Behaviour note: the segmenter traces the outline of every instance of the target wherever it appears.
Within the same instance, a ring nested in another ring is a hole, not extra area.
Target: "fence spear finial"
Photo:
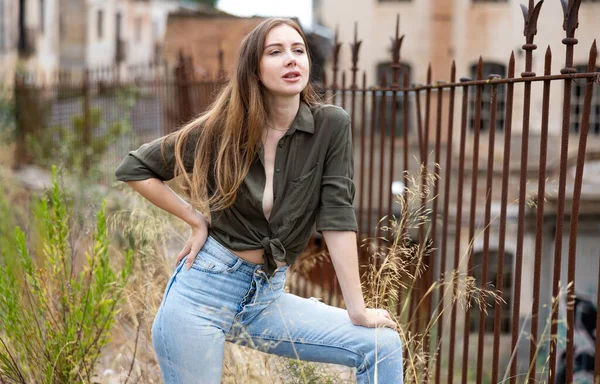
[[[529,0],[529,7],[525,6],[524,4],[520,4],[523,13],[524,19],[524,35],[528,44],[534,43],[533,42],[534,37],[537,33],[537,23],[541,9],[544,0],[540,0],[534,7],[534,0]]]
[[[333,76],[332,87],[335,89],[337,86],[337,75],[339,67],[338,68],[339,59],[339,55],[341,47],[341,43],[339,41],[339,25],[336,25],[333,48]]]
[[[391,67],[392,71],[392,76],[391,87],[398,87],[398,72],[400,68],[400,52],[404,36],[404,35],[400,36],[399,33],[400,16],[401,15],[397,14],[395,36],[390,38],[391,40],[392,63]]]
[[[529,0],[529,8],[523,4],[520,5],[524,18],[524,29],[523,33],[526,38],[526,42],[521,48],[526,51],[525,71],[521,73],[521,77],[532,77],[536,76],[535,72],[532,72],[532,51],[537,49],[537,45],[533,43],[535,35],[537,34],[537,23],[541,9],[544,0],[540,0],[534,7],[534,0]]]
[[[356,74],[358,70],[357,64],[359,59],[359,54],[360,48],[362,41],[358,40],[357,23],[355,21],[354,28],[354,42],[350,44],[351,48],[352,56],[352,67],[351,69],[353,73],[353,77],[352,86],[354,89],[356,86]]]
[[[565,0],[560,0],[563,10],[564,15],[563,28],[567,33],[567,37],[571,38],[574,37],[575,31],[579,27],[578,18],[578,14],[581,3],[581,0],[573,0],[569,1]]]

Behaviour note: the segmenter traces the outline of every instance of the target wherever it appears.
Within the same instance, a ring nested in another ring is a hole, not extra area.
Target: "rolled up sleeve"
[[[316,230],[320,232],[330,230],[358,232],[355,210],[353,204],[355,193],[355,185],[353,181],[354,166],[350,119],[346,118],[338,127],[338,129],[334,132],[328,145],[321,184],[320,201],[316,219]]]
[[[166,137],[160,137],[148,143],[143,144],[137,149],[129,152],[116,169],[115,174],[118,181],[131,181],[144,180],[150,178],[157,178],[164,181],[173,179],[174,175],[175,156],[174,151],[174,144],[173,140],[168,140],[165,144],[164,159],[161,153],[161,142]],[[184,156],[184,167],[188,173],[192,171],[193,167],[195,148],[195,142],[192,140],[189,145],[186,145],[186,150]]]

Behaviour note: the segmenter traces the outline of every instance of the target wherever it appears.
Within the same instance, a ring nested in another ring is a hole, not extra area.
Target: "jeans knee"
[[[365,357],[365,362],[367,366],[372,365],[373,362],[388,358],[395,358],[402,359],[402,343],[399,334],[391,328],[372,328],[367,340],[364,340],[364,348],[363,352]]]
[[[402,352],[402,342],[398,333],[390,328],[382,328],[378,329],[379,333],[377,337],[377,349],[378,359],[392,355],[396,355],[401,356]]]

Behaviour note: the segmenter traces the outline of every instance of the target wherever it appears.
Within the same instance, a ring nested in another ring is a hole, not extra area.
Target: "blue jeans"
[[[232,342],[268,353],[301,360],[338,364],[355,368],[357,383],[402,383],[402,347],[398,333],[390,328],[368,328],[351,324],[346,310],[327,305],[313,298],[305,299],[283,291],[288,266],[280,266],[269,280],[261,264],[253,264],[238,257],[210,236],[189,270],[183,266],[185,257],[178,265],[167,285],[162,302],[152,326],[152,340],[165,383],[221,383],[221,378],[225,341]]]

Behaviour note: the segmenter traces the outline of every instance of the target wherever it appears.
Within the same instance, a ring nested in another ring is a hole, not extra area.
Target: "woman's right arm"
[[[150,178],[145,180],[131,181],[125,182],[137,192],[149,201],[158,207],[178,217],[190,225],[192,232],[181,251],[176,258],[176,265],[188,254],[193,255],[193,257],[188,257],[185,264],[186,268],[190,269],[194,261],[195,257],[203,246],[208,236],[208,223],[204,216],[178,195],[167,185],[161,180],[157,178]]]
[[[187,223],[192,227],[204,227],[208,228],[208,223],[202,214],[194,208],[187,202],[178,195],[166,184],[161,180],[157,178],[149,178],[149,179],[134,181],[126,181],[127,184],[149,201],[158,207],[176,216]]]
[[[115,171],[117,179],[126,183],[137,192],[153,204],[189,224],[192,229],[192,234],[176,258],[176,264],[188,254],[196,255],[204,244],[208,235],[208,223],[204,216],[178,195],[163,181],[173,179],[174,157],[174,144],[166,145],[164,159],[160,152],[160,144],[162,137],[149,143],[144,144],[139,148],[129,153]],[[187,173],[192,171],[195,146],[195,141],[191,140],[186,147],[186,152],[184,156],[184,164]],[[190,257],[186,262],[186,267],[190,268],[194,258]]]

